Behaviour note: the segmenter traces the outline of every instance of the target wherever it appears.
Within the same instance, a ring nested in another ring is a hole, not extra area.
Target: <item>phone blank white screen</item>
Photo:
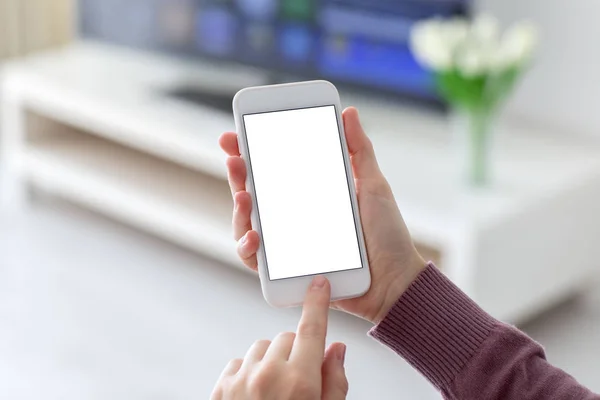
[[[245,115],[243,116],[262,234],[262,242],[266,256],[269,278],[273,280],[362,268],[357,234],[335,110],[334,106],[311,108]]]

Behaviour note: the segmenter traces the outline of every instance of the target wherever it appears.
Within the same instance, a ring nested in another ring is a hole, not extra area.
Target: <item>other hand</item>
[[[281,333],[272,341],[264,340],[253,343],[243,359],[232,360],[226,367],[217,383],[210,400],[342,400],[346,398],[348,387],[344,366],[346,347],[341,343],[333,343],[325,352],[328,314],[330,299],[330,284],[323,276],[314,278],[307,292],[302,315],[296,333]]]

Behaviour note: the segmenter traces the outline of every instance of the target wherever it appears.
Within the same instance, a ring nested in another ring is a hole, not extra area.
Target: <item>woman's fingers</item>
[[[328,320],[328,315],[331,292],[329,281],[324,276],[316,276],[308,288],[304,303],[302,315],[298,326],[296,338],[290,357],[291,360],[300,364],[304,371],[311,371],[319,367],[322,363],[324,354]]]
[[[263,359],[288,360],[295,340],[296,334],[292,332],[285,332],[279,334],[272,342]]]
[[[246,167],[244,162],[242,158],[238,156],[231,156],[226,160],[226,164],[228,173],[228,179],[232,194],[234,194],[240,191],[245,191],[246,177]]]
[[[234,194],[234,208],[232,221],[234,238],[236,241],[241,239],[246,233],[252,229],[251,224],[251,218],[252,202],[251,197],[248,192],[241,191]]]
[[[237,248],[238,255],[245,265],[249,268],[257,272],[257,253],[259,246],[260,242],[258,233],[255,231],[249,231],[239,240]]]
[[[246,169],[244,161],[238,156],[232,156],[227,159],[228,178],[234,201],[234,208],[232,221],[234,238],[238,243],[238,254],[246,266],[253,270],[257,271],[257,261],[256,254],[259,244],[259,238],[257,233],[252,231],[251,220],[252,200],[250,194],[245,191]],[[221,143],[225,140],[222,136]]]
[[[243,361],[242,368],[250,367],[252,365],[262,360],[268,349],[271,343],[271,340],[259,340],[252,345],[246,354]]]
[[[222,373],[221,377],[235,375],[239,370],[244,360],[240,359],[234,359],[229,362],[225,368]]]
[[[344,128],[349,151],[352,158],[352,165],[355,179],[367,179],[377,177],[380,173],[379,167],[375,155],[372,143],[364,131],[362,127],[357,109],[353,107],[348,107],[343,113]]]
[[[334,343],[326,350],[321,372],[322,370],[322,400],[331,400],[346,399],[348,391],[348,383],[345,372],[344,363],[345,359],[346,347],[343,343]]]
[[[232,156],[239,156],[240,154],[238,143],[237,134],[233,132],[227,132],[223,133],[219,139],[219,145],[227,155]]]

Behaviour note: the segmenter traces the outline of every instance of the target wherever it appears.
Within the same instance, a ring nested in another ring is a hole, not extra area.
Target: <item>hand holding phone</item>
[[[343,112],[343,124],[353,172],[355,185],[371,272],[372,282],[370,290],[362,297],[333,302],[333,306],[376,323],[384,317],[388,310],[423,268],[426,264],[415,249],[398,209],[393,195],[387,182],[379,169],[371,143],[361,126],[357,110],[352,107]],[[246,163],[241,156],[236,133],[229,132],[222,135],[220,145],[229,156],[227,163],[230,185],[234,196],[235,206],[233,221],[235,238],[238,242],[238,252],[241,258],[248,267],[257,270],[258,264],[257,254],[259,250],[261,239],[257,231],[253,230],[251,221],[252,199],[246,189],[247,173]],[[309,237],[305,237],[295,244],[295,250],[289,257],[309,258],[311,242]],[[310,163],[310,157],[303,157],[301,163]],[[286,212],[293,213],[298,210],[289,207]],[[301,192],[309,188],[296,188]]]

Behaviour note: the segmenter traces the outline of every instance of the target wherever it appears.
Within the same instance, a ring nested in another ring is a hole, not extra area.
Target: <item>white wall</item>
[[[478,8],[496,14],[505,24],[524,18],[531,18],[539,24],[542,30],[542,43],[536,64],[516,94],[508,109],[509,114],[544,125],[563,134],[581,134],[590,135],[600,140],[600,42],[600,3],[596,0],[478,0]]]

